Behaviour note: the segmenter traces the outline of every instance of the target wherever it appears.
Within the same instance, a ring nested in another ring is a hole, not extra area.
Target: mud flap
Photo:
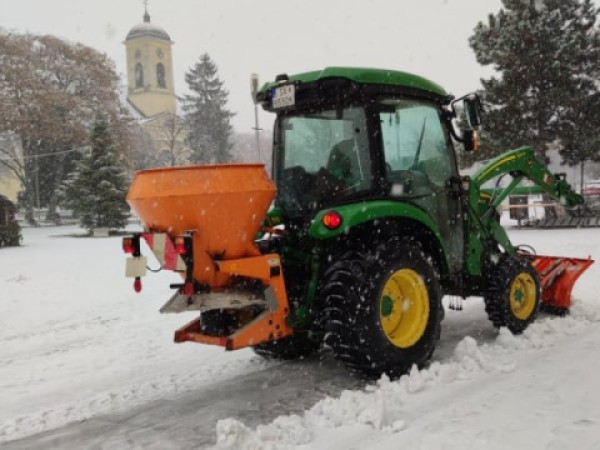
[[[571,295],[574,285],[577,280],[594,262],[591,257],[586,259],[548,256],[541,256],[539,255],[533,258],[532,264],[539,276],[542,293],[542,307],[548,310],[563,313],[567,311],[571,305]]]

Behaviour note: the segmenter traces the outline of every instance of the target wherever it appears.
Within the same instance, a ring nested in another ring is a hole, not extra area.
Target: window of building
[[[162,88],[166,88],[165,73],[165,68],[163,64],[162,63],[158,63],[156,67],[157,81],[157,83],[158,87]]]
[[[141,63],[137,63],[135,66],[135,87],[138,88],[142,88],[144,85],[144,80],[143,67]]]

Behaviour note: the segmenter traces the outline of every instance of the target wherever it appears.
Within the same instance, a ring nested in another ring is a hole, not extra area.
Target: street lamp
[[[255,120],[255,124],[254,129],[255,133],[256,145],[258,160],[261,161],[260,146],[260,132],[258,114],[258,107],[256,95],[257,95],[259,82],[258,74],[254,73],[251,76],[251,93],[254,105]]]

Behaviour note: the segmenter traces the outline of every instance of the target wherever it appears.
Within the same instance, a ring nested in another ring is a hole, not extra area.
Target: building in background
[[[184,120],[178,115],[177,98],[175,91],[172,48],[173,42],[167,32],[161,27],[151,22],[149,13],[146,6],[142,22],[132,27],[125,38],[127,75],[127,102],[133,115],[138,121],[141,133],[146,135],[140,141],[144,143],[141,157],[136,158],[135,169],[148,167],[181,165],[188,161],[189,150],[185,144],[187,133]]]
[[[147,118],[166,113],[176,114],[176,99],[174,83],[172,52],[172,42],[167,32],[162,28],[150,22],[150,16],[146,9],[142,23],[136,25],[130,30],[125,39],[128,86],[127,93],[127,101],[142,117]]]
[[[0,157],[5,159],[13,164],[17,163],[22,166],[24,165],[22,144],[19,136],[10,132],[5,133],[0,133]],[[0,163],[0,195],[4,196],[9,200],[16,204],[18,197],[18,193],[24,188],[20,180],[11,169]]]

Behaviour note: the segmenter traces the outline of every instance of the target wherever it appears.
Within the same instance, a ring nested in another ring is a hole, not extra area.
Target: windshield
[[[278,186],[277,205],[290,214],[316,211],[331,202],[370,188],[371,184],[371,163],[368,148],[368,140],[364,110],[358,107],[349,107],[344,109],[327,110],[298,115],[283,117],[279,122],[279,141],[276,147],[276,165],[275,176]]]

